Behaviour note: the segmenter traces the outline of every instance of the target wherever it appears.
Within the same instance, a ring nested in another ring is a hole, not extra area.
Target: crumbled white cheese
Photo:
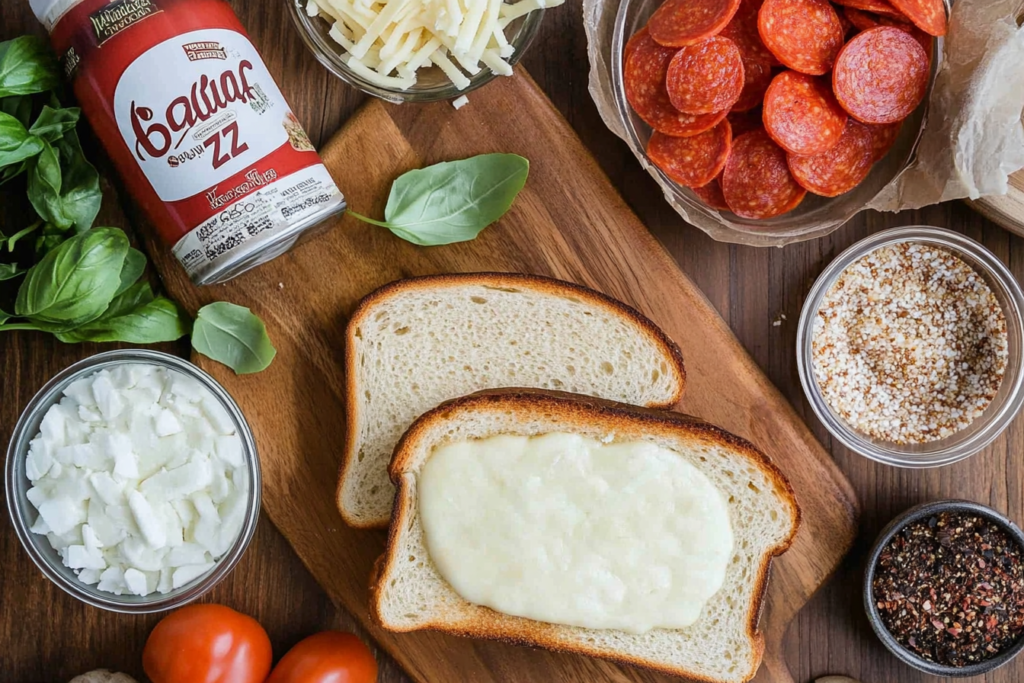
[[[60,402],[48,410],[27,453],[26,473],[32,484],[26,495],[39,514],[30,531],[44,536],[81,581],[110,593],[144,595],[175,590],[206,574],[233,545],[242,529],[248,500],[248,474],[241,441],[230,415],[214,394],[196,380],[175,371],[154,365],[132,364],[101,371],[68,385]]]

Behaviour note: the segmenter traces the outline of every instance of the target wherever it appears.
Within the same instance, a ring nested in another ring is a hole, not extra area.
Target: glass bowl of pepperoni
[[[948,9],[943,0],[708,0],[622,0],[614,20],[609,64],[614,105],[628,144],[665,191],[666,199],[686,218],[721,241],[778,246],[827,234],[862,210],[910,165],[924,124],[929,96],[937,69]]]

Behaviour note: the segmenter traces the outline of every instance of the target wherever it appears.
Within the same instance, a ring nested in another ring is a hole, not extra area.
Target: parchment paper
[[[904,159],[881,163],[899,163],[874,187],[862,187],[831,202],[814,198],[803,216],[792,217],[787,228],[786,217],[760,228],[749,221],[698,206],[688,200],[650,163],[620,117],[612,86],[612,40],[620,0],[584,0],[584,17],[591,68],[589,89],[603,119],[613,132],[627,142],[637,158],[661,186],[668,201],[682,217],[721,241],[776,246],[826,235],[865,207],[889,212],[918,208],[944,201],[1007,193],[1009,175],[1024,166],[1024,129],[1021,124],[1024,107],[1024,31],[1017,24],[1024,7],[1024,0],[959,0],[954,4],[936,75],[916,149],[912,148],[913,130],[903,136],[910,135]],[[887,173],[887,168],[875,169],[871,176]]]

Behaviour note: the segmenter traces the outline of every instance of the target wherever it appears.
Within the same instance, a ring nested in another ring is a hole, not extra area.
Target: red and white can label
[[[245,197],[227,206],[223,211],[205,221],[182,238],[173,248],[173,253],[189,274],[201,273],[218,259],[243,245],[255,246],[276,235],[281,229],[304,219],[321,214],[325,208],[336,207],[344,200],[326,169],[321,164],[283,178],[267,180],[254,170],[244,186],[265,186],[252,192],[238,191]],[[221,191],[216,186],[212,192]],[[235,187],[229,193],[237,192]]]
[[[114,112],[120,133],[161,200],[171,203],[192,197],[225,180],[288,142],[288,106],[254,47],[243,36],[227,30],[211,29],[188,33],[156,45],[127,67],[115,89]]]
[[[245,36],[232,30],[213,28],[189,32],[161,42],[134,60],[119,78],[114,94],[113,110],[120,135],[157,196],[182,223],[193,227],[172,249],[191,277],[200,277],[222,259],[235,260],[240,249],[248,253],[288,228],[343,204],[344,199],[291,110],[255,48]]]

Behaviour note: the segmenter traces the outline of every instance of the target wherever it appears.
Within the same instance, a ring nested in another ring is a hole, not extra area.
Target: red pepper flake
[[[957,513],[942,513],[910,525],[895,535],[880,555],[873,583],[874,599],[884,625],[902,645],[925,659],[949,666],[961,667],[983,661],[1003,651],[1024,635],[1024,552],[999,526],[981,517]]]

